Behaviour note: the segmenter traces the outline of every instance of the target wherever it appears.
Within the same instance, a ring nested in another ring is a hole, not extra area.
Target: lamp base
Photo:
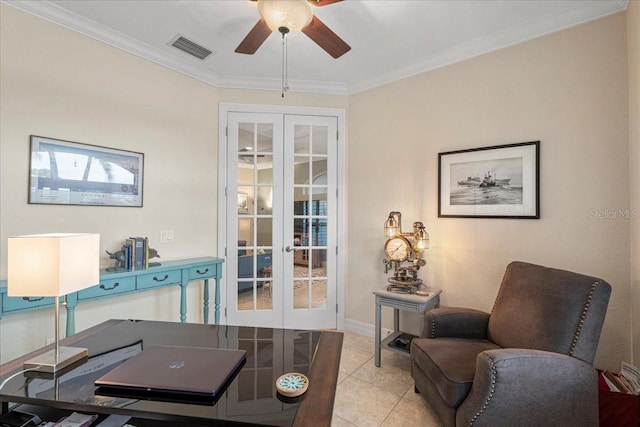
[[[84,358],[88,357],[88,350],[84,348],[69,347],[61,346],[59,349],[59,356],[56,361],[55,349],[50,350],[29,360],[24,363],[23,367],[32,371],[51,373],[55,373],[68,366]]]

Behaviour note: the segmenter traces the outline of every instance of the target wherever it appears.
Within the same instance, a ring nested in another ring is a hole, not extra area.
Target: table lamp
[[[398,211],[393,211],[389,213],[388,219],[384,222],[384,234],[386,237],[391,239],[397,236],[402,236],[410,238],[411,249],[415,252],[415,262],[422,266],[426,265],[426,261],[422,258],[422,252],[429,248],[429,234],[427,233],[423,223],[418,221],[413,223],[413,232],[403,232],[401,224],[401,213]]]
[[[100,238],[99,234],[54,233],[50,234],[26,235],[8,238],[8,262],[7,295],[11,297],[54,297],[55,305],[55,348],[25,362],[24,369],[42,372],[54,373],[88,356],[87,348],[65,347],[59,345],[59,298],[68,294],[81,290],[99,283],[99,254]]]

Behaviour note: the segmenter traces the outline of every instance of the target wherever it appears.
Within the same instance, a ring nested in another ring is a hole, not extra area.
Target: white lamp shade
[[[52,234],[29,235],[12,237],[8,238],[8,263],[7,292],[8,296],[20,296],[59,297],[95,285],[99,283],[99,272],[100,238],[99,234],[86,234],[56,233]]]

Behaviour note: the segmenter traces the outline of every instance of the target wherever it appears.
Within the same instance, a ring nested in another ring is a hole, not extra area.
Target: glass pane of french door
[[[237,199],[237,203],[227,203],[228,263],[232,278],[227,279],[227,316],[230,323],[241,325],[261,325],[275,327],[282,327],[282,298],[274,298],[274,262],[281,261],[282,233],[274,230],[282,230],[281,197],[275,188],[282,185],[282,174],[274,174],[274,170],[282,169],[282,115],[268,114],[229,113],[228,122],[229,135],[228,142],[228,169],[229,177],[227,191],[229,201]],[[276,267],[276,276],[281,274]]]
[[[285,269],[285,274],[291,274],[291,281],[285,275],[285,283],[293,283],[284,290],[284,323],[306,328],[335,327],[336,304],[335,268],[336,192],[335,163],[337,146],[336,142],[337,120],[333,117],[285,116],[285,216],[288,222],[286,229],[290,233],[291,251],[285,254],[284,262],[293,268]]]

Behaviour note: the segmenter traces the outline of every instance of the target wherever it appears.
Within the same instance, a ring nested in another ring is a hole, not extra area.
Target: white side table
[[[413,294],[389,291],[385,288],[374,291],[376,308],[375,317],[375,366],[380,368],[381,352],[381,347],[383,346],[388,349],[402,354],[409,355],[409,347],[408,343],[404,348],[395,344],[397,339],[411,338],[415,336],[401,331],[399,325],[399,311],[401,310],[422,313],[429,309],[439,306],[439,295],[443,292],[439,289],[432,288],[425,290],[430,295],[424,296]],[[394,310],[394,331],[381,341],[381,305],[392,307]]]

